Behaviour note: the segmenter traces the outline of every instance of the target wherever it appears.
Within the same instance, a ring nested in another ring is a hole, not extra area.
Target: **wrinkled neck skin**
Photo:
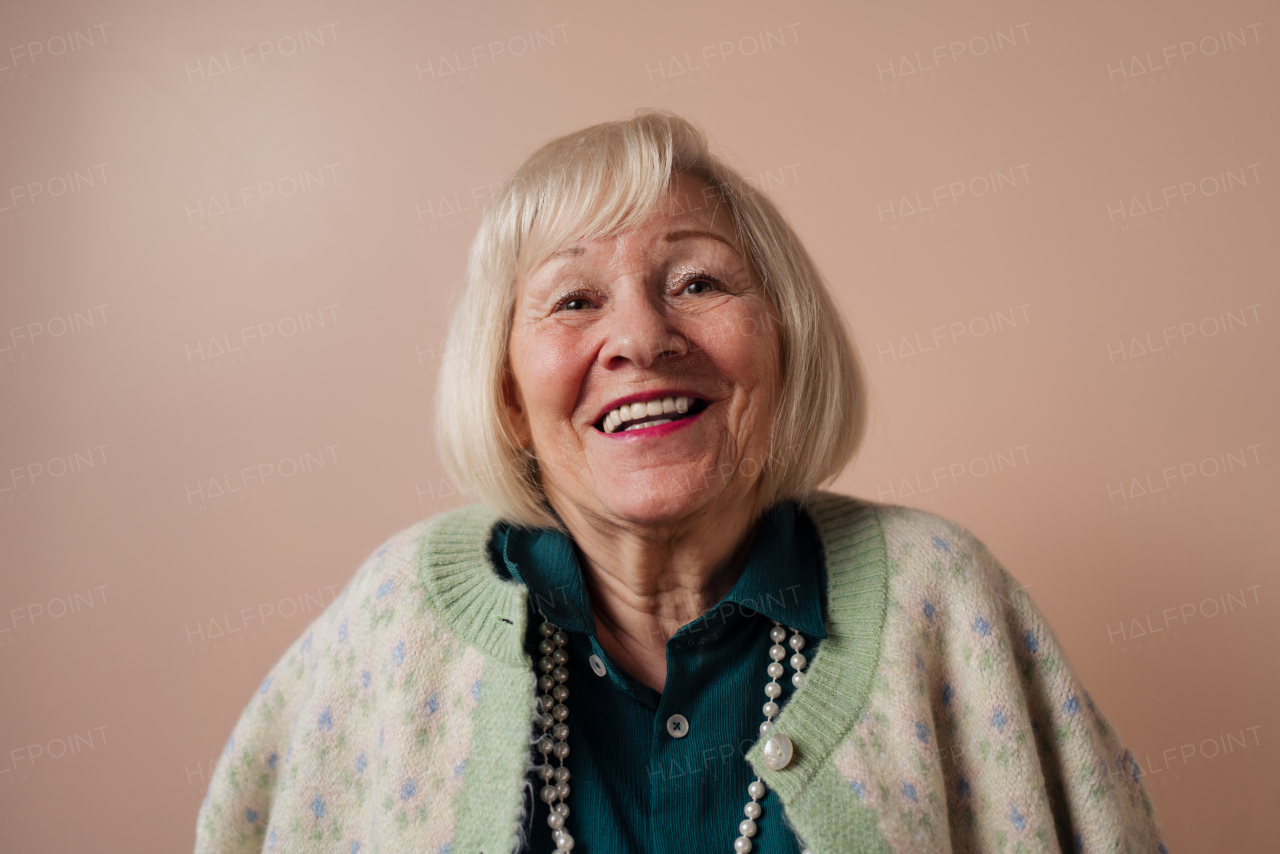
[[[572,505],[555,508],[577,546],[599,642],[612,659],[638,681],[662,693],[666,676],[666,642],[683,626],[704,614],[728,593],[742,573],[759,518],[754,494],[740,496],[728,507],[716,502],[670,525],[637,525],[589,514]]]

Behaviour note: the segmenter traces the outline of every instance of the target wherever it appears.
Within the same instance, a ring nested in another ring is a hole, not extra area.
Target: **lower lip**
[[[709,408],[709,404],[698,413],[678,420],[650,427],[644,427],[631,430],[622,430],[612,433],[601,433],[605,438],[619,440],[650,438],[655,438],[665,436],[698,420]]]

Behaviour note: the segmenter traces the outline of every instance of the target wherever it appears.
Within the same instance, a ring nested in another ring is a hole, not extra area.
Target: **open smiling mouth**
[[[609,412],[593,425],[600,431],[609,434],[656,426],[689,418],[703,411],[708,405],[707,401],[692,397],[678,396],[661,398],[643,402],[624,404]]]

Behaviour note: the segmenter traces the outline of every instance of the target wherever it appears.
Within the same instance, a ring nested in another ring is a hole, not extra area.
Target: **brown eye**
[[[592,295],[583,291],[576,291],[564,295],[555,306],[554,311],[568,310],[575,311],[585,310],[593,307],[592,299]]]
[[[715,283],[708,279],[700,278],[693,280],[686,284],[683,290],[684,293],[697,294],[706,293],[716,288]]]

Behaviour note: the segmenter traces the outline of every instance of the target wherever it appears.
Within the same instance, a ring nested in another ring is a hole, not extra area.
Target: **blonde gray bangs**
[[[552,142],[535,153],[508,182],[497,204],[512,207],[498,216],[515,224],[515,253],[519,260],[515,272],[518,279],[540,265],[552,252],[572,241],[608,237],[633,228],[658,212],[674,177],[683,172],[699,172],[707,157],[705,139],[687,132],[688,128],[652,119],[631,125],[605,124],[589,128],[570,138]],[[713,175],[700,175],[714,185]]]

